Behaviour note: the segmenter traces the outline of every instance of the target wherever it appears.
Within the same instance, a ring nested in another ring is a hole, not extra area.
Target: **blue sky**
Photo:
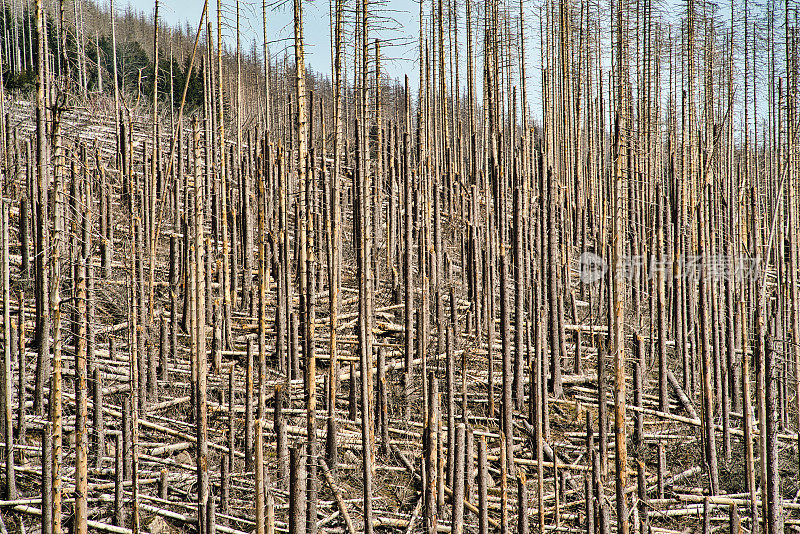
[[[382,68],[389,76],[402,81],[404,75],[408,75],[413,93],[418,89],[418,58],[419,0],[369,0],[373,24],[370,28],[370,40],[377,38],[382,41]],[[259,54],[262,46],[262,2],[266,1],[268,13],[267,29],[271,57],[280,59],[284,53],[291,55],[293,6],[292,0],[240,0],[242,48],[245,53],[251,51],[254,41]],[[303,0],[307,66],[320,73],[330,76],[330,0]],[[541,114],[541,87],[539,21],[541,0],[524,0],[526,31],[525,53],[529,110],[535,119]],[[203,0],[160,0],[160,16],[169,26],[191,27],[194,34],[203,8]],[[463,0],[455,0],[458,7],[458,36],[462,91],[466,90],[466,50],[465,9]],[[612,0],[599,0],[603,40],[602,48],[604,73],[610,69],[610,30],[608,12]],[[685,13],[685,0],[656,0],[661,25],[668,21],[674,23]],[[235,43],[235,0],[223,0],[223,31],[230,46]],[[740,4],[736,10],[736,40],[737,44],[736,83],[741,86],[741,57],[743,8]],[[152,15],[155,0],[115,0],[120,13],[127,3],[137,11]],[[352,72],[353,42],[350,35],[345,39],[346,49],[345,69],[349,77]],[[718,20],[724,27],[729,25],[729,1],[723,0],[717,11]],[[475,22],[482,20],[482,0],[473,0]],[[750,10],[751,20],[764,17],[764,6],[752,6]],[[759,77],[765,76],[763,42],[759,52]],[[217,0],[208,0],[214,23],[216,19]],[[741,115],[741,87],[737,89],[736,114]],[[476,83],[480,85],[481,59],[476,57]],[[666,58],[662,58],[662,83],[667,81]],[[508,4],[516,18],[517,0],[510,0]],[[351,32],[353,26],[351,13],[346,24],[346,31]],[[431,1],[425,0],[426,16],[430,13]],[[759,113],[766,95],[759,93]],[[479,32],[474,32],[473,39],[480,41]],[[480,44],[476,43],[476,55],[480,56]],[[763,80],[759,82],[761,92],[766,87]],[[346,0],[346,4],[353,6],[355,0]],[[680,43],[675,29],[676,47]]]
[[[371,11],[370,41],[381,39],[381,67],[385,74],[403,83],[404,76],[408,75],[412,93],[416,93],[419,86],[419,0],[368,0]],[[330,29],[330,0],[303,0],[306,53],[306,65],[315,71],[327,75],[331,73]],[[540,113],[540,72],[539,19],[541,0],[524,0],[526,31],[526,63],[528,100],[532,116],[537,117]],[[293,55],[293,0],[266,0],[268,13],[267,28],[271,58],[280,59],[285,54]],[[252,48],[254,42],[260,55],[262,48],[262,0],[240,0],[241,48],[247,54]],[[203,0],[160,0],[160,19],[170,26],[191,27],[193,36],[202,12]],[[465,4],[462,0],[454,0],[457,6],[458,54],[460,69],[460,89],[465,94],[467,70]],[[223,31],[227,43],[232,47],[235,43],[235,0],[223,0]],[[483,19],[483,0],[473,0],[473,44],[476,55],[481,57],[479,23]],[[122,12],[127,4],[135,10],[152,16],[155,0],[115,0],[118,12]],[[345,73],[351,78],[354,49],[352,36],[345,37]],[[478,88],[481,84],[481,59],[476,57],[475,80]],[[209,8],[214,26],[216,21],[217,0],[209,0]],[[345,32],[353,32],[352,12],[345,19]],[[431,0],[425,0],[425,20],[430,16]],[[508,3],[516,18],[519,4],[514,0]],[[355,4],[354,0],[344,0],[352,8]]]
[[[416,38],[419,21],[419,4],[414,0],[390,0],[374,7],[383,27],[371,30],[371,39],[378,38],[386,42],[382,45],[383,67],[390,76],[401,79],[407,73],[416,86],[418,66],[415,61],[418,52],[416,41],[408,45],[401,42]],[[306,42],[307,65],[319,72],[330,73],[330,61],[329,0],[305,0],[303,4],[304,14],[304,34]],[[267,0],[267,30],[272,58],[279,57],[285,52],[291,53],[293,5],[291,0]],[[202,10],[203,0],[160,0],[160,18],[169,25],[185,27],[187,23],[195,32]],[[246,52],[250,50],[254,39],[260,52],[262,44],[262,0],[242,0],[240,4],[241,34],[242,49]],[[235,0],[223,0],[224,32],[229,43],[235,43]],[[155,0],[128,0],[128,4],[136,11],[152,14]],[[217,5],[215,0],[209,0],[209,7],[215,23]],[[117,9],[121,12],[125,6],[125,0],[118,0]]]

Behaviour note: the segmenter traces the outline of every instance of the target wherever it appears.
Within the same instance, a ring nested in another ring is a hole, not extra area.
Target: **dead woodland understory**
[[[361,0],[330,0],[332,73],[324,77],[305,72],[302,0],[293,0],[293,37],[283,58],[259,61],[239,53],[239,5],[205,5],[195,33],[180,48],[184,84],[140,67],[137,83],[120,84],[113,0],[95,29],[82,18],[91,4],[66,0],[4,1],[0,74],[0,286],[3,304],[0,373],[0,532],[248,533],[498,532],[679,533],[800,531],[800,344],[797,3],[771,1],[761,7],[686,0],[669,16],[648,0],[594,4],[572,1],[424,1],[419,6],[418,87],[391,81],[382,69],[381,12],[392,6]],[[152,65],[173,49],[168,27],[151,23],[147,54]],[[269,8],[263,7],[263,57],[269,57]],[[32,87],[4,90],[3,76],[17,84],[28,72]],[[113,58],[101,58],[100,33],[110,39]],[[222,26],[237,36],[235,51],[222,41]]]

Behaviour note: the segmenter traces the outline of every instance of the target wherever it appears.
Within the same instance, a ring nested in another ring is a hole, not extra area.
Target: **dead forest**
[[[0,533],[241,534],[571,532],[637,534],[800,532],[800,242],[798,80],[798,5],[795,0],[735,1],[421,0],[417,28],[405,28],[416,57],[406,63],[415,81],[391,79],[386,66],[396,50],[384,27],[393,3],[382,0],[329,0],[331,72],[307,70],[303,0],[284,4],[294,21],[283,53],[270,53],[274,6],[264,2],[243,12],[238,0],[205,2],[201,18],[178,41],[159,18],[159,0],[134,47],[130,19],[86,0],[4,0],[0,54],[0,324]],[[243,50],[240,25],[242,16],[261,32],[261,49]]]

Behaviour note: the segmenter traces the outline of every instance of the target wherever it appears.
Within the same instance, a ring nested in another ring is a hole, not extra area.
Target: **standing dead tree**
[[[271,4],[260,5],[264,42],[251,55],[241,48],[249,7],[218,2],[214,30],[205,5],[195,38],[159,23],[160,1],[153,20],[116,16],[88,3],[7,3],[0,28],[3,201],[0,213],[0,290],[4,296],[0,389],[4,520],[19,530],[133,532],[157,530],[157,516],[176,529],[210,532],[476,532],[545,530],[600,532],[725,528],[780,532],[799,518],[790,493],[797,438],[797,167],[797,11],[792,3],[721,7],[692,1],[668,18],[648,0],[603,5],[569,2],[420,2],[417,80],[392,81],[395,36],[384,25],[392,3],[331,1],[331,82],[310,68],[303,0],[293,1],[291,47],[270,58],[267,33]],[[34,94],[8,90],[27,71],[34,75]],[[129,71],[136,42],[148,67]]]

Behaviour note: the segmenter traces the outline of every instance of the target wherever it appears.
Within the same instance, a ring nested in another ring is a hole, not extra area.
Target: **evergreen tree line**
[[[114,55],[110,18],[98,11],[100,17],[105,19],[105,24],[94,24],[95,30],[76,31],[76,26],[66,22],[63,34],[59,27],[58,13],[47,13],[48,64],[52,76],[70,82],[76,90],[113,95]],[[24,93],[34,91],[37,56],[39,48],[35,29],[35,15],[28,5],[14,13],[8,4],[2,6],[0,41],[2,60],[3,84],[6,90]],[[137,18],[140,25],[145,17],[128,12],[117,20],[117,33],[116,54],[118,83],[122,95],[152,99],[154,64],[149,51],[153,43],[145,43],[135,36],[120,38],[121,35],[141,33],[143,37],[145,32],[125,31],[125,27]],[[189,68],[189,54],[181,49],[178,57],[159,57],[158,68],[159,81],[158,86],[159,98],[164,101],[180,101]],[[190,108],[201,106],[204,98],[202,71],[196,68],[192,70],[185,104]],[[171,39],[171,43],[180,46],[185,39]]]

